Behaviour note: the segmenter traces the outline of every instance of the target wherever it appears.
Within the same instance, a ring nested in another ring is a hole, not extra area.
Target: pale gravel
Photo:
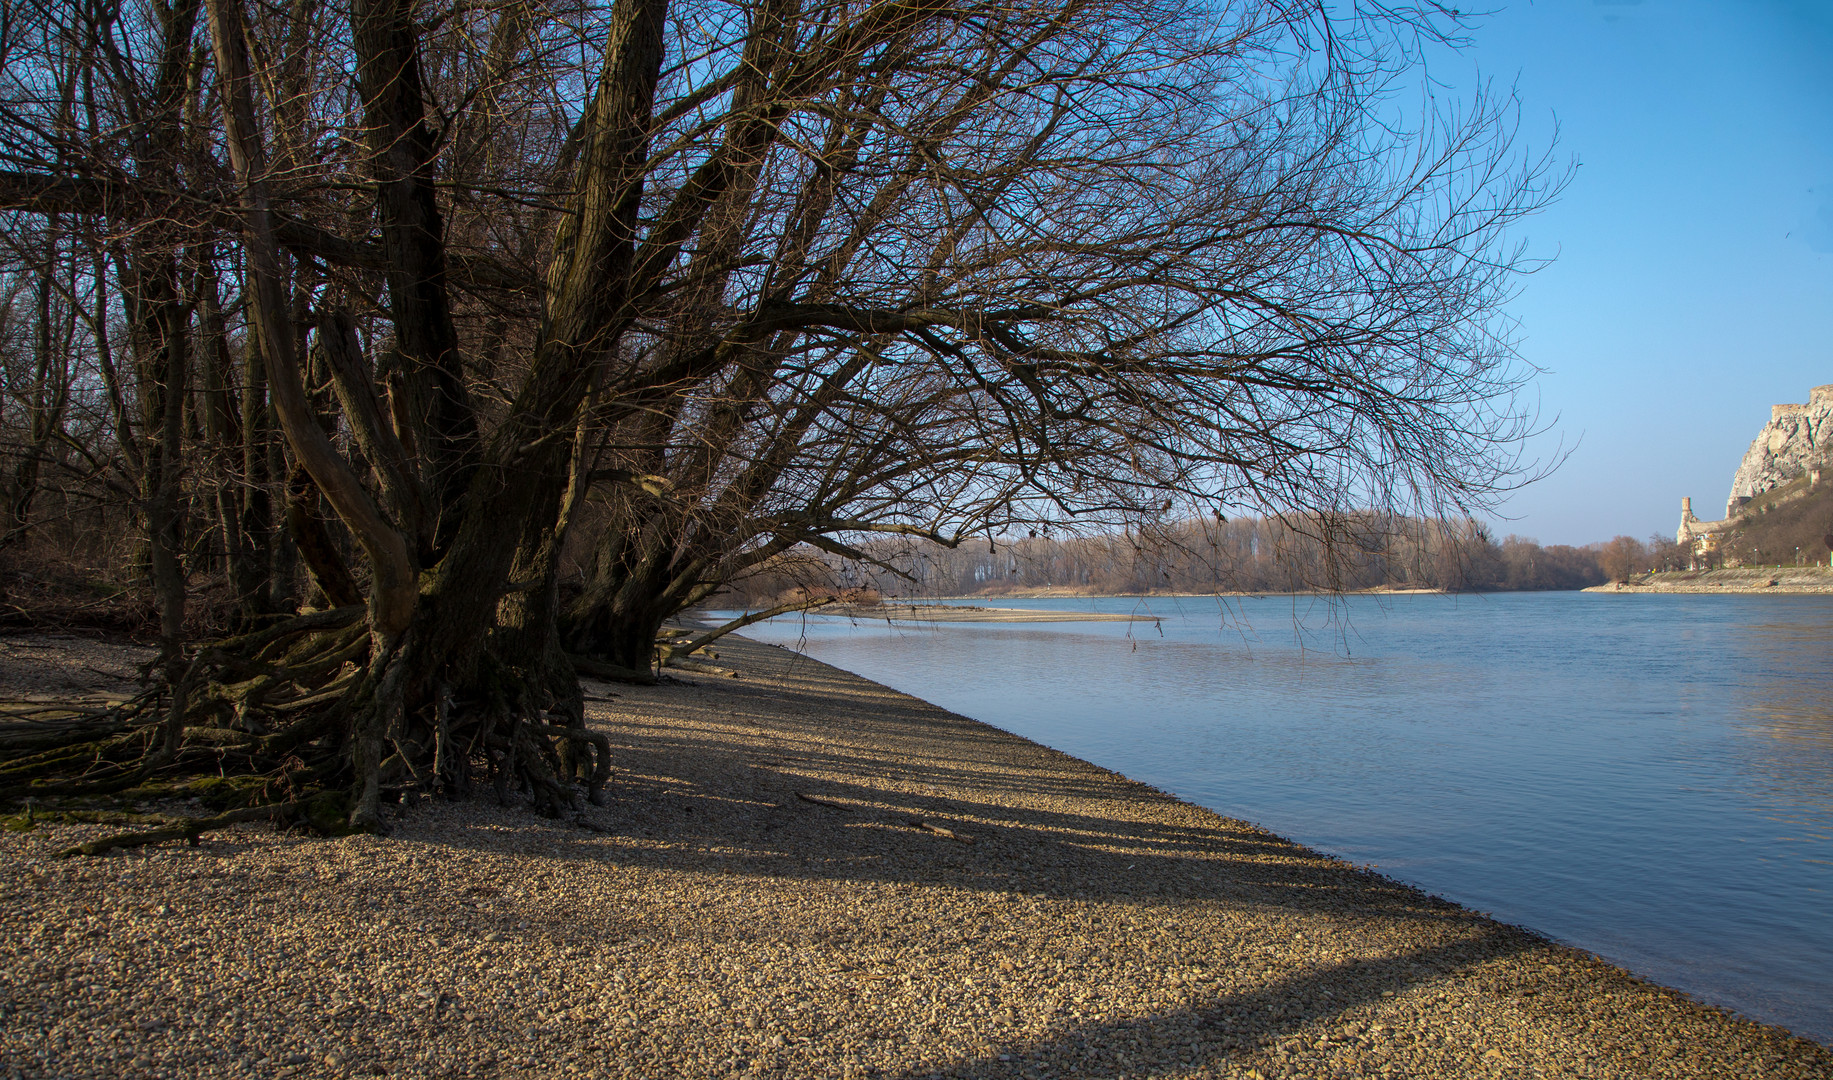
[[[817,609],[812,614],[826,618],[844,617],[858,622],[917,623],[1037,623],[1123,621],[1130,622],[1158,622],[1157,617],[1140,612],[1084,612],[1064,610],[963,606],[936,603],[914,604],[886,603],[872,606],[839,605]]]
[[[1833,568],[1816,566],[1735,568],[1699,571],[1670,571],[1643,575],[1628,582],[1614,582],[1587,588],[1583,591],[1593,593],[1727,595],[1761,594],[1773,595],[1833,595]]]
[[[483,801],[405,807],[382,835],[318,841],[248,825],[183,845],[63,862],[48,853],[105,827],[49,826],[0,836],[0,1075],[93,1077],[366,1076],[875,1077],[1833,1077],[1827,1048],[1701,1005],[1599,961],[1161,794],[1127,779],[777,648],[731,641],[718,651],[741,678],[702,678],[649,688],[592,686],[590,714],[618,750],[613,802],[580,828]],[[975,840],[971,845],[911,826],[919,818]]]

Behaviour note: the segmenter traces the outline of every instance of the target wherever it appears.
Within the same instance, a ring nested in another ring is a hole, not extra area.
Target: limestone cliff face
[[[1813,388],[1807,404],[1782,404],[1773,406],[1771,420],[1751,445],[1734,477],[1727,505],[1727,517],[1733,516],[1744,503],[1755,496],[1798,477],[1811,467],[1833,463],[1833,384]]]

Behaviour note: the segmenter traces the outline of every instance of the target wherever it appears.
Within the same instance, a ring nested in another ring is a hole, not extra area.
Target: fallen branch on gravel
[[[909,819],[907,823],[911,826],[948,839],[971,845],[975,843],[974,838],[954,831],[938,824],[920,819]]]
[[[685,659],[672,659],[664,662],[666,667],[693,673],[736,678],[740,676],[736,671],[697,661]]]
[[[971,845],[976,842],[974,838],[941,825],[919,818],[892,818],[894,822],[962,843]],[[839,802],[801,792],[795,790],[794,795],[799,800],[834,809],[850,812],[857,808]]]
[[[210,818],[192,819],[154,829],[118,834],[86,842],[57,852],[55,857],[96,856],[115,849],[124,849],[179,840],[195,845],[202,833],[215,830],[234,823],[287,816],[302,808],[303,802],[264,805],[234,810]]]
[[[845,804],[797,791],[793,793],[800,800],[827,807],[844,811],[851,811],[855,808]]]

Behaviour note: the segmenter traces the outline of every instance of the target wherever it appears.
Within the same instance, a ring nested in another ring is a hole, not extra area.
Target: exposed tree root
[[[462,679],[418,653],[412,631],[389,642],[372,633],[363,609],[354,606],[302,615],[265,628],[205,645],[176,667],[184,673],[129,701],[96,710],[70,708],[26,716],[0,730],[0,801],[110,797],[119,800],[202,793],[223,812],[83,844],[61,854],[94,854],[120,847],[187,839],[230,822],[269,817],[324,833],[376,829],[382,799],[410,791],[455,796],[468,793],[483,776],[505,803],[526,796],[543,815],[575,817],[586,802],[602,803],[611,773],[611,746],[605,736],[586,728],[573,669],[527,671],[485,655],[468,666]]]
[[[641,685],[653,685],[658,681],[652,671],[629,668],[600,659],[573,654],[567,656],[579,674],[611,681]]]
[[[179,840],[195,845],[201,834],[235,823],[266,818],[282,821],[302,807],[300,803],[267,804],[231,811],[209,818],[188,820],[148,830],[116,834],[90,841],[59,851],[55,857],[66,858],[79,855],[96,856],[115,850]]]

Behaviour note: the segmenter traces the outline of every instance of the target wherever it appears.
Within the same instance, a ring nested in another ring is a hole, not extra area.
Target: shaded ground
[[[93,632],[74,631],[65,633],[0,635],[0,698],[10,701],[56,702],[85,702],[117,700],[140,692],[139,667],[153,657],[157,650],[122,643]]]
[[[486,803],[419,805],[394,821],[392,835],[314,842],[249,826],[185,847],[58,863],[46,854],[96,827],[48,826],[0,836],[0,1074],[207,1077],[241,1075],[943,1077],[1833,1077],[1828,1049],[1694,1003],[1585,956],[1160,794],[1121,777],[801,657],[748,642],[721,642],[721,662],[743,673],[645,688],[593,687],[591,714],[620,750],[615,804],[573,828]]]

